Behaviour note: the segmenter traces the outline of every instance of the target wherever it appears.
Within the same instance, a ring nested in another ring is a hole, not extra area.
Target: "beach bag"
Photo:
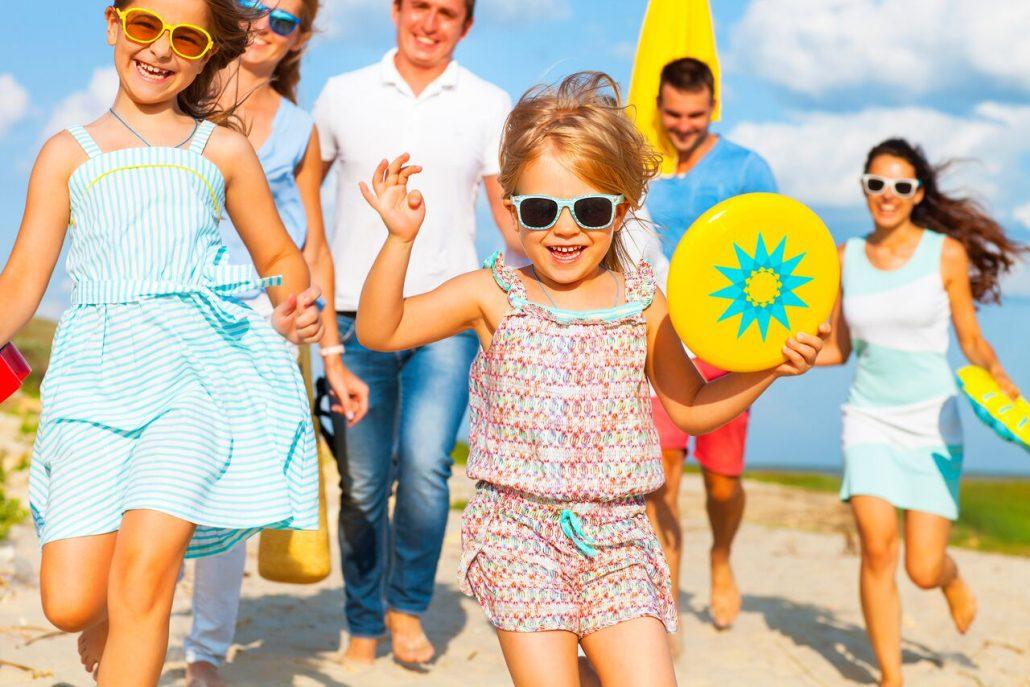
[[[302,584],[316,583],[326,578],[331,570],[331,565],[324,468],[332,459],[329,449],[321,438],[316,436],[319,468],[319,529],[311,531],[265,529],[260,535],[258,557],[258,569],[260,576],[271,581]],[[310,346],[302,346],[300,356],[300,367],[305,386],[312,402],[312,378]]]

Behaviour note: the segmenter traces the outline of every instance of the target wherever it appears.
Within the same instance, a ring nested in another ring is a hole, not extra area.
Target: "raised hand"
[[[787,361],[776,368],[775,373],[780,376],[794,376],[803,374],[812,368],[818,355],[831,331],[829,323],[822,323],[818,329],[818,336],[814,336],[800,332],[794,337],[788,339],[783,349],[783,353],[787,357]]]
[[[410,176],[423,170],[420,166],[406,165],[411,156],[405,153],[388,163],[384,158],[377,166],[371,181],[373,191],[363,182],[359,183],[360,191],[367,202],[379,213],[391,236],[408,242],[413,241],[425,217],[425,204],[420,191],[407,191],[407,183]]]
[[[295,344],[315,343],[320,340],[323,334],[323,326],[316,302],[321,293],[318,287],[312,286],[298,295],[291,295],[274,309],[271,318],[272,327],[285,338]]]

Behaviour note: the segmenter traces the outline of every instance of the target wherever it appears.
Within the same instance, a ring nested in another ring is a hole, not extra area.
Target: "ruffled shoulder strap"
[[[508,300],[515,308],[527,301],[527,296],[523,282],[514,271],[505,264],[502,251],[495,251],[484,263],[484,268],[491,270],[493,278],[499,287],[508,294]]]
[[[652,266],[647,260],[641,259],[635,271],[625,273],[626,293],[627,302],[639,303],[644,310],[652,303],[657,285]]]

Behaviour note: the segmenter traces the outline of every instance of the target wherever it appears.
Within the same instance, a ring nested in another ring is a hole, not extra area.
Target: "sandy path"
[[[749,516],[740,534],[734,560],[745,596],[743,613],[732,631],[719,634],[710,625],[707,612],[706,530],[699,479],[688,475],[683,493],[687,549],[681,600],[687,647],[677,666],[681,684],[791,686],[872,684],[873,673],[857,600],[857,568],[846,511],[830,496],[759,484],[749,484]],[[421,674],[394,665],[383,650],[374,668],[350,673],[334,660],[343,636],[341,584],[338,569],[323,583],[311,586],[279,585],[258,578],[253,556],[249,562],[233,659],[223,673],[235,685],[426,687],[510,685],[494,636],[476,604],[458,593],[453,582],[459,544],[459,513],[451,514],[435,599],[426,619],[429,634],[440,650],[440,658]],[[953,629],[940,593],[924,593],[902,579],[906,672],[911,686],[1030,686],[1030,559],[959,551],[954,555],[979,594],[981,613],[969,636],[961,637]],[[34,581],[38,555],[32,528],[22,525],[0,549],[0,659],[38,670],[42,676],[34,680],[28,671],[0,663],[0,685],[66,686],[90,684],[77,664],[73,636],[51,635],[39,608]],[[180,642],[190,623],[188,574],[177,593],[168,663],[161,685],[181,685],[184,672]],[[467,498],[471,485],[458,475],[453,481],[454,499]],[[23,473],[19,473],[13,491],[24,493]]]

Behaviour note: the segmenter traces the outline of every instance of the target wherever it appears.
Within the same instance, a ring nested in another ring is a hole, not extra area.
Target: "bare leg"
[[[153,510],[131,510],[124,514],[116,542],[110,571],[108,591],[108,610],[110,631],[99,675],[99,687],[140,687],[146,685],[157,685],[167,650],[169,619],[177,576],[186,548],[195,528],[192,523]]]
[[[905,556],[906,570],[913,583],[923,589],[941,589],[948,603],[952,617],[958,631],[964,634],[972,623],[977,611],[977,602],[973,592],[961,577],[954,561],[946,552],[947,543],[951,525],[950,521],[938,515],[915,511],[907,511],[905,521]]]
[[[893,505],[882,499],[871,496],[853,496],[850,502],[857,526],[861,544],[860,592],[863,613],[873,651],[881,670],[881,687],[899,687],[903,682],[901,668],[900,603],[896,578],[899,547],[899,537],[896,511]]]
[[[623,622],[585,636],[581,642],[584,650],[598,674],[604,687],[673,687],[677,684],[663,624],[654,617],[642,617]]]
[[[424,664],[429,662],[435,656],[435,650],[425,633],[419,616],[390,609],[386,612],[386,625],[391,635],[392,652],[395,659],[401,663]]]
[[[719,629],[728,629],[739,614],[741,604],[741,596],[734,577],[730,562],[732,543],[742,520],[745,504],[745,495],[739,476],[727,476],[702,469],[706,491],[706,508],[713,536],[713,542],[710,554],[711,586],[711,607],[714,624]]]
[[[514,687],[580,687],[578,653],[578,638],[574,633],[563,631],[529,632],[522,633],[497,630],[497,635]]]
[[[78,641],[78,648],[81,662],[88,673],[94,673],[103,653],[108,627],[106,610],[108,577],[115,544],[116,532],[102,535],[71,538],[48,543],[42,549],[40,580],[41,601],[45,615],[58,628],[67,632],[82,631]]]
[[[680,450],[668,449],[662,451],[665,482],[660,489],[646,496],[646,511],[663,550],[671,573],[672,591],[673,597],[678,606],[683,540],[679,495],[685,452]],[[682,631],[667,635],[673,657],[682,653]]]

